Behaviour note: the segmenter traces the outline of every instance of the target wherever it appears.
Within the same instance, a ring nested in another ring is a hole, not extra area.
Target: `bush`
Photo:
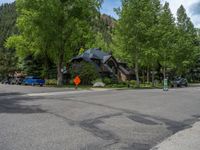
[[[97,70],[94,65],[86,62],[82,62],[78,65],[80,66],[75,70],[71,69],[72,70],[71,73],[73,78],[77,76],[78,74],[81,80],[81,84],[86,85],[90,85],[93,83],[91,82],[99,78],[100,76],[98,72],[97,71]]]
[[[127,88],[127,85],[123,83],[119,83],[117,84],[112,84],[111,87],[114,88]]]
[[[108,85],[112,84],[113,80],[112,82],[112,79],[108,78],[104,78],[103,81],[106,85]]]
[[[57,85],[57,80],[55,79],[49,79],[45,81],[46,85]]]
[[[69,85],[74,85],[74,82],[72,78],[69,82]]]
[[[136,83],[137,84],[135,80],[131,80],[130,82],[129,80],[129,85],[132,87],[136,87]]]

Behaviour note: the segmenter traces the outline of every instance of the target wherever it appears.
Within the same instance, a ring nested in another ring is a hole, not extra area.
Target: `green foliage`
[[[112,79],[108,78],[104,78],[103,81],[106,85],[109,85],[113,83]]]
[[[88,44],[87,47],[100,48],[104,50],[109,50],[109,45],[104,39],[102,33],[98,32],[95,37],[95,41],[91,44]]]
[[[176,75],[186,75],[193,80],[197,80],[198,76],[200,52],[200,31],[196,29],[188,16],[184,7],[182,6],[178,9],[176,23],[169,7],[169,3],[161,5],[160,0],[122,0],[122,7],[116,10],[120,20],[116,20],[111,17],[104,14],[100,15],[99,10],[102,0],[74,0],[67,1],[53,0],[49,1],[41,0],[36,1],[28,0],[16,0],[16,3],[0,5],[0,77],[4,76],[17,70],[21,70],[30,75],[38,75],[47,78],[58,78],[58,83],[61,84],[62,78],[61,68],[74,56],[82,53],[86,48],[98,47],[107,50],[112,51],[117,60],[128,63],[131,68],[134,68],[137,79],[133,85],[137,87],[140,82],[141,74],[148,76],[143,78],[150,82],[151,71],[156,71],[160,75],[165,77],[167,73],[172,72]],[[106,84],[113,84],[112,80],[108,79],[103,79]],[[88,76],[87,72],[83,72],[84,76]],[[196,74],[195,77],[190,74]],[[151,78],[153,83],[154,77]],[[118,83],[122,85],[125,83]],[[15,4],[17,8],[16,12]],[[57,76],[55,73],[57,70]]]
[[[176,36],[175,20],[173,16],[169,7],[169,3],[166,2],[162,8],[161,10],[160,17],[158,21],[157,29],[156,31],[158,36],[162,38],[158,41],[158,49],[159,47],[158,56],[159,54],[158,61],[162,68],[161,72],[162,71],[164,78],[166,77],[166,72],[168,67],[169,69],[172,65],[172,58],[174,54],[173,51],[174,51],[174,47]]]
[[[157,17],[159,13],[160,2],[155,0],[154,1],[146,0],[123,0],[122,3],[122,9],[118,10],[119,18],[120,16],[115,33],[114,42],[114,46],[117,47],[117,52],[116,50],[115,54],[120,55],[122,55],[122,58],[128,59],[131,64],[132,62],[132,66],[135,66],[135,69],[137,85],[138,87],[140,82],[139,79],[139,69],[141,62],[145,65],[150,63],[148,62],[152,62],[152,66],[154,65],[156,61],[156,57],[158,57],[158,55],[155,49],[156,48],[155,43],[156,43],[154,39],[155,25],[157,21]]]
[[[6,48],[11,48],[16,50],[16,53],[18,57],[25,58],[28,54],[29,56],[31,52],[30,50],[29,43],[25,40],[23,36],[19,35],[14,35],[10,37],[9,37],[6,42],[5,45]]]
[[[193,24],[188,16],[187,16],[185,8],[181,5],[177,12],[177,39],[175,47],[175,56],[173,60],[176,72],[178,73],[176,74],[185,74],[197,58],[196,56],[199,50],[197,52],[196,49],[196,45],[194,44],[197,38],[197,32]]]
[[[61,68],[63,67],[63,63],[68,62],[71,58],[76,50],[78,50],[85,45],[86,41],[90,38],[92,31],[92,27],[96,17],[99,13],[98,11],[101,4],[101,0],[79,0],[67,1],[53,0],[49,1],[43,0],[36,1],[28,0],[16,0],[17,9],[19,16],[17,20],[17,26],[20,31],[20,35],[24,41],[20,40],[20,44],[17,44],[18,38],[12,38],[7,41],[13,44],[7,44],[9,45],[13,45],[20,51],[24,51],[25,46],[17,46],[25,44],[23,42],[28,43],[28,50],[32,52],[33,55],[39,55],[47,60],[49,59],[57,65],[57,69],[58,83],[60,86],[62,83],[62,77]]]
[[[135,86],[136,85],[136,81],[134,80],[132,80],[129,82],[131,86]]]
[[[4,47],[4,43],[8,37],[14,34],[15,33],[17,33],[17,30],[15,26],[16,18],[17,14],[15,10],[15,5],[14,3],[12,4],[4,4],[0,6],[0,76],[4,77],[10,73],[12,73],[17,70],[17,59],[15,51],[16,50],[11,48],[9,49]]]
[[[48,85],[52,86],[57,85],[57,80],[55,79],[49,79],[45,81],[45,84]]]
[[[76,69],[73,69],[73,66],[70,73],[71,73],[73,79],[74,78],[78,75],[79,76],[81,80],[81,84],[86,85],[92,84],[92,81],[96,81],[95,80],[100,78],[99,74],[96,69],[94,65],[90,63],[85,62],[81,62],[77,67],[76,65]]]
[[[121,60],[128,62],[129,66],[134,66],[135,70],[137,85],[140,83],[139,79],[139,75],[141,68],[143,73],[147,73],[147,81],[149,81],[149,76],[150,72],[155,70],[159,73],[162,72],[164,79],[167,73],[174,71],[178,75],[184,75],[192,66],[194,62],[198,59],[200,50],[196,43],[198,43],[197,32],[189,17],[187,15],[183,6],[178,9],[177,18],[177,24],[174,18],[169,7],[169,3],[166,2],[162,7],[159,0],[122,0],[122,8],[116,10],[119,17],[114,33],[113,40],[112,48],[114,49],[114,55]],[[154,80],[154,77],[151,78]]]

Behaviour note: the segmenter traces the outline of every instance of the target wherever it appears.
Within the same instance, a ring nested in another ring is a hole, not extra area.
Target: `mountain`
[[[0,6],[0,34],[1,32],[0,37],[0,48],[2,49],[6,39],[11,35],[17,32],[16,25],[15,27],[17,15],[15,7],[15,3],[10,3],[12,4],[4,4]]]
[[[4,48],[4,44],[7,38],[13,34],[17,33],[17,30],[15,25],[16,23],[17,14],[16,12],[15,3],[10,3],[12,4],[4,4],[0,6],[0,75],[1,75],[0,78],[2,78],[1,76],[3,76],[14,70],[15,70],[17,60],[15,54],[15,50],[11,49],[8,49]]]

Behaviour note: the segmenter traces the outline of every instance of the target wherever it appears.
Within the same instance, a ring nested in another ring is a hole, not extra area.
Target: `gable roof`
[[[91,49],[87,50],[82,54],[78,56],[73,58],[72,61],[79,59],[83,59],[89,62],[90,61],[92,60],[90,59],[98,59],[102,61],[102,63],[104,63],[113,55],[107,54],[109,53],[103,52],[101,49],[97,48],[93,48],[95,49]]]

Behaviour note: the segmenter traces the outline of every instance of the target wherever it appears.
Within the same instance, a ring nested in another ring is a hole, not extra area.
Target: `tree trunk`
[[[164,79],[166,79],[166,67],[164,65],[164,69],[163,74]]]
[[[138,57],[138,53],[136,53],[135,56],[135,67],[136,81],[136,87],[140,87],[140,83],[139,74],[139,70]]]
[[[49,77],[49,62],[48,57],[45,53],[44,64],[44,78],[47,80]]]
[[[62,64],[60,61],[57,65],[57,84],[58,86],[62,86],[63,84],[63,74],[61,70],[62,68]]]
[[[139,69],[138,64],[137,60],[135,64],[135,68],[136,80],[136,87],[140,87],[139,73],[139,70],[138,67]]]
[[[57,84],[58,86],[62,86],[63,84],[63,74],[62,70],[61,72],[64,58],[64,49],[62,45],[62,50],[60,52],[59,58],[57,66]]]
[[[155,80],[154,82],[155,78],[155,73],[156,72],[152,71],[152,87],[155,87]]]
[[[147,70],[147,84],[149,84],[150,80],[150,70],[148,65]]]
[[[142,82],[145,83],[145,70],[143,70],[142,73]]]

